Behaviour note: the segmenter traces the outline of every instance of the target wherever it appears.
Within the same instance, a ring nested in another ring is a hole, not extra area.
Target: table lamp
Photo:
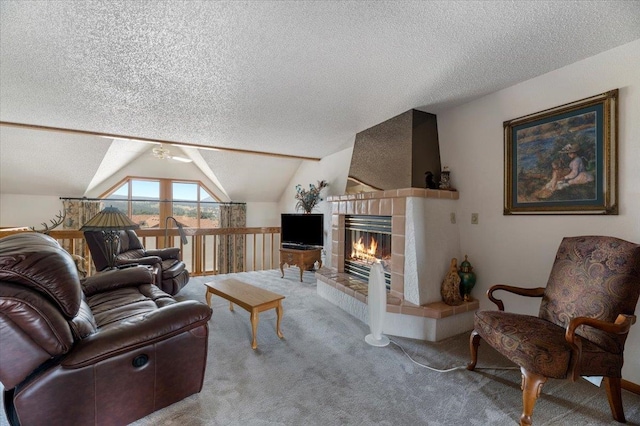
[[[80,229],[82,231],[101,231],[104,237],[105,251],[110,269],[115,267],[115,258],[118,252],[119,242],[119,235],[118,231],[136,229],[141,227],[132,221],[129,217],[114,207],[110,206],[105,208],[83,225]]]

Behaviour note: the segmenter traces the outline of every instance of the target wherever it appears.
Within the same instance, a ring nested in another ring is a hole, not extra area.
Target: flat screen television
[[[281,243],[283,248],[309,249],[324,246],[323,218],[323,214],[281,214]]]

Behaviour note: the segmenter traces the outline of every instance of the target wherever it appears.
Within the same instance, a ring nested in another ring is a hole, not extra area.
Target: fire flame
[[[371,238],[370,244],[368,248],[364,245],[362,237],[357,242],[352,244],[351,258],[354,259],[373,261],[376,261],[377,259],[375,255],[377,250],[377,243],[375,239]]]

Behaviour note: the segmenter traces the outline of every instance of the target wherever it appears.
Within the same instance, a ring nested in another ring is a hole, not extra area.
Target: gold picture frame
[[[504,215],[529,214],[593,214],[618,215],[617,167],[618,88],[604,93],[504,122],[504,152],[505,158]]]

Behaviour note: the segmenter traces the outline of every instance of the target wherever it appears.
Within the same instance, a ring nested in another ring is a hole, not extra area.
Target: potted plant
[[[323,199],[320,197],[322,189],[328,187],[328,183],[324,180],[320,180],[322,181],[318,181],[317,185],[311,184],[309,185],[309,189],[303,189],[301,185],[296,185],[296,193],[295,198],[297,201],[295,206],[297,211],[302,210],[306,213],[311,213],[312,209]]]

